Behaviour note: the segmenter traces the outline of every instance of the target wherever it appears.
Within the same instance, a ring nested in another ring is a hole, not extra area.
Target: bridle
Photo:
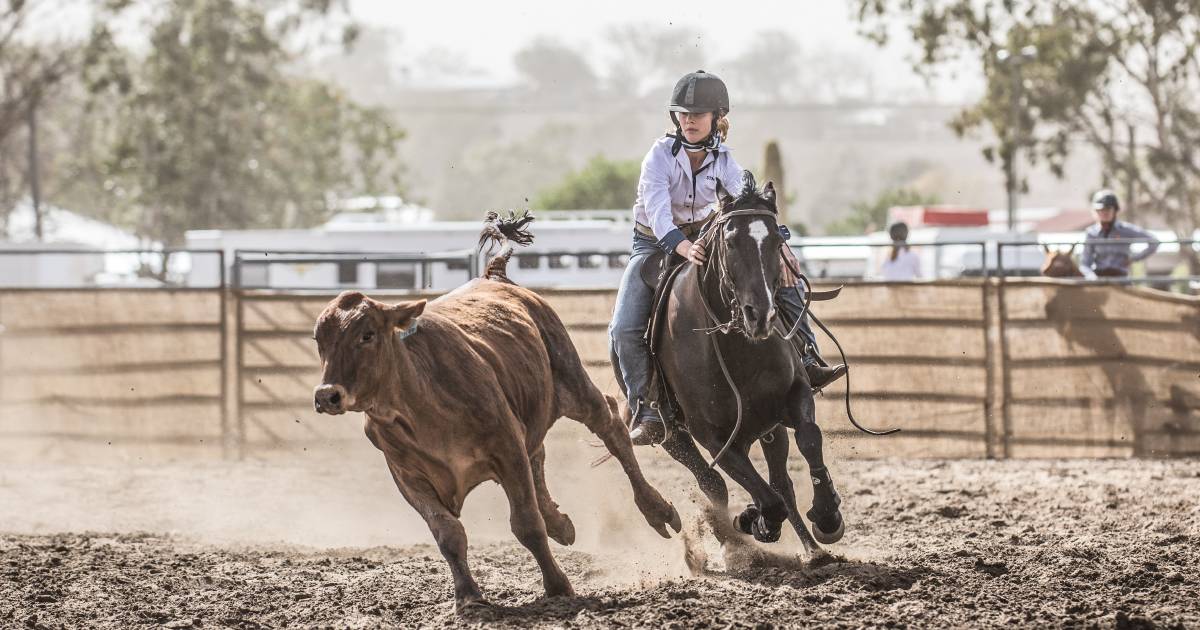
[[[740,323],[739,308],[734,285],[727,266],[728,254],[728,245],[724,240],[713,236],[720,232],[720,227],[737,217],[756,216],[768,217],[773,221],[777,221],[777,214],[769,210],[753,208],[753,209],[736,210],[714,214],[715,219],[705,226],[704,233],[696,242],[704,247],[710,253],[708,262],[704,265],[703,272],[695,275],[701,299],[712,327],[703,330],[708,333],[719,332],[726,334],[732,331],[744,332]],[[722,323],[704,295],[703,281],[713,269],[718,275],[718,284],[721,303],[729,309],[729,319]],[[798,321],[784,338],[790,340],[798,329]],[[778,286],[768,288],[773,293],[777,290]],[[809,300],[806,300],[804,310],[807,311]]]

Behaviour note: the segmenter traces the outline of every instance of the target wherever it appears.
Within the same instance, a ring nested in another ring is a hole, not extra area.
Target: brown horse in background
[[[1076,278],[1084,276],[1072,257],[1076,245],[1072,244],[1067,250],[1057,250],[1046,245],[1042,246],[1046,256],[1041,268],[1042,276],[1057,278]]]

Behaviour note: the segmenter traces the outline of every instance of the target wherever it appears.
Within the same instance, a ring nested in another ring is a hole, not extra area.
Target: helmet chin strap
[[[671,149],[672,156],[676,156],[681,148],[685,148],[690,151],[698,151],[705,150],[716,151],[720,146],[722,141],[717,129],[717,122],[718,118],[715,111],[713,113],[712,124],[709,134],[700,143],[693,143],[689,142],[684,138],[681,127],[675,112],[671,110],[670,117],[675,126],[674,142]],[[667,137],[672,137],[669,133]]]

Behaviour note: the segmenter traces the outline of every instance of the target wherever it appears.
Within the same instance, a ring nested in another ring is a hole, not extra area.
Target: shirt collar
[[[686,177],[690,180],[693,176],[691,164],[686,150],[681,150],[674,158],[683,168]],[[714,162],[719,158],[719,154],[727,150],[723,144],[715,152],[711,151],[706,151],[705,159],[702,163],[702,166]]]

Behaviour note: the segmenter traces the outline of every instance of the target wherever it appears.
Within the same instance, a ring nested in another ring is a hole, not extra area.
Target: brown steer
[[[613,397],[602,394],[591,382],[561,320],[542,297],[511,282],[504,274],[514,239],[525,244],[532,238],[522,228],[532,217],[503,220],[491,215],[482,236],[504,244],[500,254],[490,260],[486,274],[427,304],[424,299],[387,305],[355,292],[343,292],[328,305],[317,320],[315,335],[323,367],[322,383],[314,391],[316,409],[323,413],[365,412],[365,434],[384,454],[389,470],[402,495],[426,521],[452,572],[458,610],[484,600],[467,564],[467,538],[459,517],[466,495],[478,484],[490,480],[500,483],[509,501],[511,531],[538,561],[547,595],[572,595],[572,587],[551,553],[546,535],[567,546],[575,539],[574,525],[550,497],[544,477],[544,436],[560,416],[579,420],[601,439],[610,453],[619,460],[632,485],[635,503],[651,526],[668,538],[667,524],[679,532],[680,522],[676,511],[643,477]]]

